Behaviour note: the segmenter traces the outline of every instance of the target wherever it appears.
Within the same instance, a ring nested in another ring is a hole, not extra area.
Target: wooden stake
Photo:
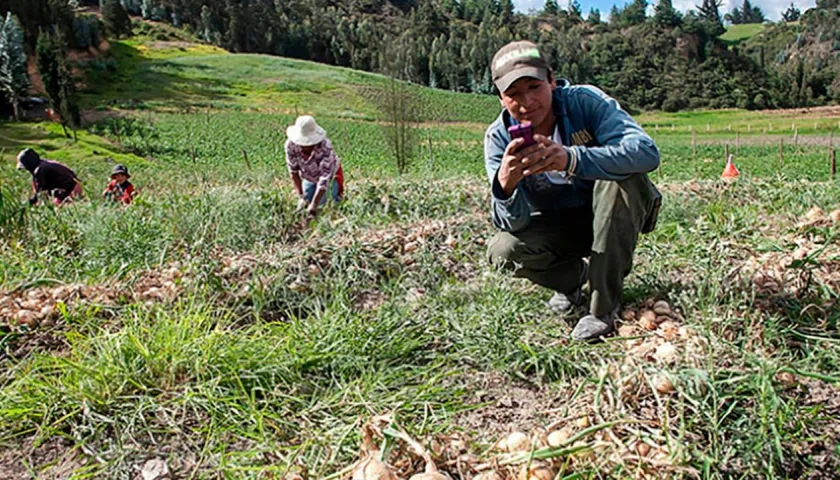
[[[797,128],[794,132],[793,141],[794,145],[797,146],[798,146],[798,130]]]
[[[783,165],[783,138],[779,138],[779,169],[780,171]]]
[[[830,161],[831,169],[831,179],[834,180],[836,175],[836,151],[832,149],[831,154],[831,163]]]
[[[706,131],[709,132],[710,130],[710,125],[711,124],[707,123],[707,127]]]
[[[748,124],[748,132],[751,132],[751,124]]]
[[[247,168],[250,172],[252,169],[251,164],[248,157],[246,149],[243,148],[242,151],[246,165]]]
[[[736,145],[736,155],[739,155],[739,134],[740,133],[736,132],[736,141],[735,139]]]
[[[724,160],[725,162],[728,161],[729,155],[729,145],[728,141],[725,145],[724,154]]]
[[[193,146],[190,151],[192,163],[195,164],[196,164],[196,156],[195,149]]]
[[[696,136],[696,132],[692,130],[692,139],[693,155],[693,159],[696,159],[697,153]]]
[[[672,132],[675,131],[675,124],[672,123],[671,130]]]

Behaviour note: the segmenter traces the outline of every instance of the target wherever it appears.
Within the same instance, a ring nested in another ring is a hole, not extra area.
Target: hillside
[[[219,108],[280,113],[309,112],[321,116],[374,120],[389,80],[381,75],[307,61],[266,55],[246,54],[232,55],[216,47],[182,41],[156,40],[157,34],[153,34],[115,43],[109,52],[116,65],[115,73],[106,76],[96,70],[89,74],[83,99],[87,108],[123,107],[136,108],[141,104],[149,108]],[[445,121],[490,122],[498,113],[498,101],[491,96],[459,93],[413,85],[414,109],[418,121]]]

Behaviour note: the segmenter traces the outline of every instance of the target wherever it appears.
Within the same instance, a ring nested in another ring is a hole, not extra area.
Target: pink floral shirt
[[[299,173],[303,179],[316,184],[318,189],[326,189],[338,170],[340,164],[340,160],[334,151],[332,144],[328,139],[325,139],[313,149],[311,156],[307,158],[304,154],[300,146],[288,140],[285,142],[286,161],[290,173]]]

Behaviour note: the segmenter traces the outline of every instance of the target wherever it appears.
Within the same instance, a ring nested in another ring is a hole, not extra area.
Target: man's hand
[[[519,182],[525,177],[549,171],[565,171],[568,161],[566,150],[560,145],[541,135],[534,135],[536,144],[520,149],[523,139],[517,138],[510,142],[506,148],[498,174],[499,183],[507,197],[512,195]]]
[[[551,171],[565,171],[568,164],[568,156],[565,148],[542,135],[537,134],[534,138],[537,144],[529,149],[525,149],[522,154],[516,154],[519,158],[523,176],[529,176]]]
[[[521,152],[517,151],[524,142],[522,138],[516,138],[509,143],[504,153],[500,167],[498,171],[498,179],[501,187],[506,196],[510,197],[518,184],[524,177],[520,157],[523,153],[528,152],[534,148],[533,146],[525,149]]]
[[[316,217],[318,212],[318,208],[314,201],[307,208],[306,210],[308,215],[312,217]]]

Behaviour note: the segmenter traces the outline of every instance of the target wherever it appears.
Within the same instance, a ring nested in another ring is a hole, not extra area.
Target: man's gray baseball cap
[[[492,79],[500,93],[505,91],[516,81],[524,77],[528,77],[548,81],[550,68],[548,63],[542,56],[536,44],[529,41],[516,41],[503,46],[495,55],[491,64]]]

